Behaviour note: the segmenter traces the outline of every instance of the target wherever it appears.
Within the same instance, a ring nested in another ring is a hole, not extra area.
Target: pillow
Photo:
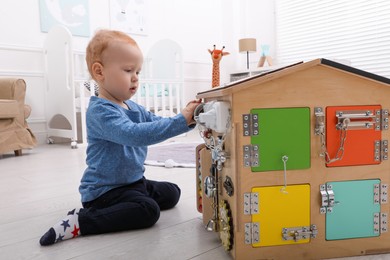
[[[157,97],[161,97],[164,93],[164,96],[169,96],[169,87],[167,86],[161,86],[165,84],[157,84],[151,85],[145,84],[141,84],[140,91],[141,97],[146,97],[146,87],[149,87],[149,97],[154,97],[154,88],[157,87]],[[176,95],[175,94],[175,88],[172,88],[172,96]]]

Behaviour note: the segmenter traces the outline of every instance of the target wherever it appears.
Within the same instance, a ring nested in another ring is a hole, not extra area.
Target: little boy
[[[40,245],[50,245],[63,240],[83,235],[98,234],[110,232],[146,228],[155,224],[159,218],[161,210],[170,209],[176,205],[180,197],[180,190],[177,184],[147,180],[144,176],[144,163],[147,152],[147,146],[157,143],[190,130],[194,122],[192,118],[194,110],[200,102],[194,101],[190,102],[177,116],[169,118],[163,118],[146,111],[144,108],[129,100],[136,93],[139,84],[138,77],[143,61],[143,56],[136,42],[130,37],[122,32],[107,30],[99,30],[90,42],[87,48],[86,58],[88,69],[92,77],[99,84],[99,97],[91,97],[87,113],[87,122],[88,142],[86,163],[87,167],[82,178],[79,189],[83,208],[70,211],[67,216],[47,231],[40,239]]]

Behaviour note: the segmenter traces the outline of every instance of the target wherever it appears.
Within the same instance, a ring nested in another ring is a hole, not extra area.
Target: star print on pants
[[[65,232],[67,227],[70,227],[69,222],[69,220],[63,221],[65,220],[62,220],[62,224],[60,225],[64,226],[64,232]]]
[[[71,233],[73,234],[73,238],[77,237],[79,235],[79,231],[80,229],[75,226],[77,225],[74,225],[74,228],[72,232]]]

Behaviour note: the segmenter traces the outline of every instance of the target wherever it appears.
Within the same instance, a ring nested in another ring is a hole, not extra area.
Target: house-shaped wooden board
[[[376,75],[325,59],[319,59],[308,62],[295,64],[197,94],[205,103],[224,102],[230,105],[230,116],[228,130],[224,133],[217,133],[204,127],[205,144],[197,148],[197,172],[196,176],[198,203],[198,209],[203,215],[204,224],[219,235],[226,250],[236,259],[318,259],[390,252],[390,236],[387,225],[389,211],[387,186],[390,182],[390,163],[387,159],[389,134],[388,125],[388,110],[390,106],[390,79]],[[215,150],[219,139],[223,144],[220,151]],[[219,170],[215,170],[219,162]]]

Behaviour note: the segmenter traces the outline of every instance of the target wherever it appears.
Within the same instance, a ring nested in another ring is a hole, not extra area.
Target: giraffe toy
[[[213,64],[212,71],[212,88],[218,87],[220,84],[220,71],[219,64],[222,58],[222,56],[231,54],[229,52],[225,52],[223,51],[225,47],[225,46],[220,50],[216,49],[216,47],[214,44],[214,49],[212,50],[208,50],[211,55],[212,60]]]

